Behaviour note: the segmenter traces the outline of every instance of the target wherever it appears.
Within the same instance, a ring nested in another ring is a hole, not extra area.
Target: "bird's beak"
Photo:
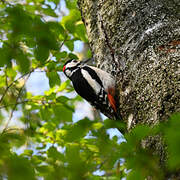
[[[91,58],[81,61],[81,64],[85,64],[94,59],[92,58]]]

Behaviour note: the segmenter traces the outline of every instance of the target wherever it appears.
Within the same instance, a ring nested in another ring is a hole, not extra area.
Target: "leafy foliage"
[[[75,110],[75,103],[81,100],[77,95],[72,98],[73,89],[69,80],[64,81],[61,75],[63,63],[70,58],[78,58],[74,51],[74,42],[78,40],[88,43],[87,37],[85,32],[85,28],[81,20],[81,16],[76,4],[76,0],[66,0],[65,2],[69,12],[68,15],[64,16],[59,21],[60,7],[59,0],[25,0],[22,4],[15,1],[6,1],[2,0],[0,6],[0,53],[1,57],[0,64],[0,125],[1,129],[0,138],[0,179],[9,179],[15,180],[28,179],[33,180],[41,177],[48,180],[53,179],[120,179],[124,177],[128,179],[144,179],[150,175],[155,179],[162,179],[164,175],[158,164],[158,156],[146,148],[142,148],[141,143],[144,139],[151,135],[162,134],[167,145],[167,150],[169,155],[166,167],[170,171],[175,171],[180,165],[180,146],[179,141],[180,137],[179,124],[180,114],[174,114],[167,123],[158,125],[153,128],[146,126],[139,126],[135,128],[129,133],[124,135],[124,139],[116,136],[110,137],[107,131],[112,128],[121,126],[121,122],[114,122],[110,120],[106,120],[103,122],[97,120],[91,121],[87,117],[75,123],[73,120],[73,114]],[[43,72],[49,81],[49,89],[42,94],[35,95],[29,92],[26,86],[26,82],[34,72]],[[14,113],[22,112],[14,127],[11,123],[14,121]]]

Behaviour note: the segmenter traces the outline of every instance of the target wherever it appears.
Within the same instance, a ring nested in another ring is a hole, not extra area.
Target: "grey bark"
[[[119,105],[118,109],[123,119],[127,124],[127,129],[130,129],[139,123],[153,125],[168,118],[172,113],[180,111],[180,98],[178,81],[180,69],[180,0],[79,0],[78,2],[82,15],[83,20],[87,30],[90,46],[98,67],[112,74],[116,77],[117,85],[117,92]],[[145,142],[145,146],[154,146],[162,161],[165,159],[162,143],[159,143],[159,137],[153,139],[151,138]]]

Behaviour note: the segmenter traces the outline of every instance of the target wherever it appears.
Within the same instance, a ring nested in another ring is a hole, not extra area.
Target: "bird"
[[[97,109],[99,110],[109,118],[112,119],[117,119],[118,117],[116,104],[115,97],[115,78],[110,74],[96,67],[92,66],[86,64],[89,59],[84,61],[80,61],[73,59],[71,59],[66,62],[63,67],[63,71],[67,78],[69,78],[72,82],[73,86],[75,90],[80,96],[86,100],[93,106]]]

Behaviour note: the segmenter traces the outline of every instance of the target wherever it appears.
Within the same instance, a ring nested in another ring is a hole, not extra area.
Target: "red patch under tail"
[[[117,112],[115,99],[114,98],[109,92],[107,95],[110,103],[114,111]]]

